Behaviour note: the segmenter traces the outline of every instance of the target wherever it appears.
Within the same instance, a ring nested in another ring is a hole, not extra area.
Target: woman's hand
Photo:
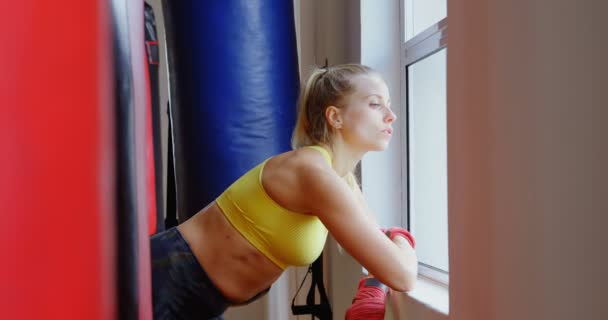
[[[405,238],[414,249],[415,247],[415,240],[412,234],[408,231],[402,228],[398,227],[393,227],[385,230],[385,234],[392,240],[396,237],[399,236]]]

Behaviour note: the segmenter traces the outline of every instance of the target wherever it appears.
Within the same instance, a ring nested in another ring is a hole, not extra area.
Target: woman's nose
[[[387,107],[387,115],[385,117],[385,122],[390,123],[394,122],[396,120],[397,116],[395,114],[392,109],[388,109]]]

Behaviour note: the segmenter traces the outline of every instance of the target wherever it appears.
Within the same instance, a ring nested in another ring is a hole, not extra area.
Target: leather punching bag
[[[244,173],[267,158],[290,149],[290,139],[295,120],[299,82],[293,5],[292,1],[276,0],[236,0],[214,1],[182,0],[178,1],[163,1],[167,39],[172,102],[171,114],[173,122],[173,131],[178,214],[181,223],[212,201],[227,187]]]
[[[118,259],[117,269],[118,305],[118,319],[129,320],[133,319],[146,320],[152,319],[150,253],[148,231],[148,209],[146,146],[146,112],[148,105],[148,98],[146,88],[146,74],[144,42],[144,1],[112,0],[112,21],[114,58],[115,94],[116,166],[117,174],[116,185],[117,203],[116,207],[117,213],[117,242],[116,247]]]
[[[66,0],[61,2],[21,0],[0,2],[0,102],[0,149],[0,251],[2,255],[0,266],[0,314],[2,319],[73,319],[110,320],[115,319],[117,301],[115,291],[115,222],[114,119],[112,92],[112,74],[110,12],[107,1]]]

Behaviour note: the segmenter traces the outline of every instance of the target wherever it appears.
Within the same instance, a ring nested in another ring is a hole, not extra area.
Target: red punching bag
[[[107,1],[91,0],[66,0],[59,3],[51,1],[0,1],[0,102],[0,213],[0,251],[2,255],[0,266],[0,310],[2,319],[114,319],[116,314],[115,285],[114,213],[115,193],[112,79],[109,10]]]

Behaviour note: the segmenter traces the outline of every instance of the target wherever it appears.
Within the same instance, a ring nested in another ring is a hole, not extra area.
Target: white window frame
[[[402,104],[404,107],[402,116],[405,120],[405,125],[404,130],[401,130],[401,140],[403,144],[401,158],[402,174],[402,208],[405,208],[403,220],[405,226],[410,230],[410,212],[409,163],[409,124],[408,67],[421,60],[443,49],[447,48],[447,40],[448,22],[447,17],[414,36],[410,40],[406,41],[405,14],[405,7],[409,2],[405,0],[402,0],[400,14],[400,32],[402,33],[401,40],[402,41],[400,59],[401,85],[400,91]],[[419,263],[419,276],[444,287],[449,288],[449,273],[429,265],[423,263]]]

